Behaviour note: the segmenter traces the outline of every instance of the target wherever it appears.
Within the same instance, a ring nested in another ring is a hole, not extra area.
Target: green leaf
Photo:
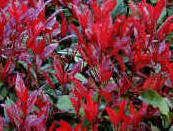
[[[168,8],[168,17],[169,17],[173,15],[173,5],[172,7]]]
[[[166,103],[167,101],[168,106],[171,108],[173,108],[173,102],[171,98],[169,100],[166,96],[164,99]]]
[[[161,116],[162,120],[162,124],[164,128],[168,128],[170,124],[170,118],[167,116]]]
[[[65,55],[69,54],[67,55],[72,55],[73,51],[70,47],[67,51],[67,49],[62,49],[64,50],[57,51],[57,53]]]
[[[158,127],[151,124],[151,131],[160,131],[160,129]]]
[[[40,68],[41,71],[46,72],[54,73],[54,71],[51,67],[53,66],[50,64],[46,64]]]
[[[81,57],[82,56],[78,53],[77,53],[74,58],[75,62],[78,62],[82,60]]]
[[[82,74],[78,73],[76,73],[75,75],[75,79],[76,78],[81,81],[83,82],[87,82],[87,80]]]
[[[85,114],[84,109],[82,106],[79,111],[80,114],[83,118]]]
[[[104,110],[106,106],[106,104],[102,102],[101,102],[99,106],[99,110]]]
[[[169,130],[169,131],[173,131],[173,126],[171,126]]]
[[[27,71],[28,67],[28,66],[26,62],[22,61],[19,60],[18,63],[22,65]],[[37,80],[37,76],[36,73],[32,67],[31,66],[30,71],[31,73],[35,79],[36,80]]]
[[[3,100],[4,98],[4,96],[5,98],[8,92],[7,88],[8,90],[8,88],[4,86],[5,87],[2,87],[0,94],[0,100]]]
[[[157,63],[155,72],[158,73],[161,71],[161,66],[162,65],[158,64]]]
[[[66,9],[64,9],[64,14],[66,17],[70,17],[71,15],[70,11]]]
[[[123,0],[117,0],[117,4],[115,8],[112,12],[112,16],[115,20],[116,16],[117,16],[121,14],[126,14],[127,12],[127,7],[124,2]]]
[[[5,104],[8,106],[10,106],[15,103],[8,97],[7,98],[5,102]]]
[[[8,117],[6,109],[4,107],[4,117],[7,122],[11,122],[10,121]]]
[[[167,38],[169,43],[170,43],[170,46],[173,47],[173,42],[172,38],[173,36],[173,32],[171,32],[168,36]]]
[[[166,17],[167,11],[166,6],[162,11],[160,16],[157,22],[158,24],[162,24],[165,17]]]
[[[68,95],[64,95],[60,96],[56,105],[60,110],[65,111],[72,111],[74,113],[75,112],[71,102]]]
[[[169,108],[167,102],[156,92],[152,90],[147,90],[145,91],[144,91],[142,95],[141,95],[143,100],[149,104],[150,104],[154,107],[158,107],[161,114],[164,115],[168,116],[169,112]]]
[[[155,0],[151,0],[152,5],[153,4],[156,4],[158,2]]]

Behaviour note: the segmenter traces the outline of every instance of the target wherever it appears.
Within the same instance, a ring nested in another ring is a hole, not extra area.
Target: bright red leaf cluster
[[[43,131],[47,130],[52,131],[64,131],[111,130],[124,131],[153,130],[153,127],[163,130],[173,129],[173,63],[172,46],[168,38],[171,34],[173,30],[173,16],[169,17],[163,14],[166,7],[166,0],[156,0],[155,5],[143,0],[139,2],[128,1],[122,1],[123,3],[127,2],[128,14],[121,14],[113,17],[113,12],[119,5],[119,1],[115,0],[15,0],[2,0],[0,3],[0,105],[0,131],[8,129],[23,131]]]

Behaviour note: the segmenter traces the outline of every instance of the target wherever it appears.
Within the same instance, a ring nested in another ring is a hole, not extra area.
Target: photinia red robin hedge
[[[0,131],[98,131],[167,131],[173,131],[173,6],[170,1],[162,0],[1,0],[0,3]]]

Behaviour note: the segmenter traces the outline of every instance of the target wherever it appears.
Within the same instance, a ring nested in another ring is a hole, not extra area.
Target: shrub
[[[33,130],[47,130],[51,131],[56,130],[70,131],[89,130],[115,130],[119,131],[144,130],[171,130],[173,117],[172,111],[173,107],[172,101],[173,97],[172,86],[173,79],[172,46],[173,16],[166,9],[166,0],[162,0],[147,2],[144,0],[137,2],[130,1],[102,0],[91,0],[87,1],[77,0],[50,0],[46,1],[38,0],[2,0],[0,7],[0,62],[1,66],[0,75],[0,100],[1,104],[0,123],[0,130],[24,130],[28,131]]]

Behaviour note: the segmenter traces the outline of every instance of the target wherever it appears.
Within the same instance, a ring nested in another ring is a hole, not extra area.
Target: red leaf
[[[109,81],[112,75],[112,71],[110,70],[102,69],[102,67],[99,67],[98,72],[99,72],[98,79],[99,77],[99,82],[104,82]]]
[[[0,7],[0,9],[4,8],[9,2],[9,0],[1,0]]]
[[[11,58],[9,58],[6,63],[1,76],[2,81],[8,73],[8,72],[10,69],[10,67],[12,63]]]
[[[66,121],[62,120],[61,120],[57,123],[61,126],[58,128],[56,128],[56,131],[72,131],[72,128]]]
[[[85,114],[85,117],[90,121],[88,122],[93,123],[97,116],[98,112],[98,105],[96,104],[92,101],[92,97],[91,94],[88,94],[86,98],[86,103],[88,103],[83,105]]]
[[[135,114],[135,109],[132,103],[130,103],[130,115],[134,116]]]
[[[43,59],[48,57],[52,54],[50,53],[54,53],[53,52],[57,47],[59,44],[60,43],[55,43],[57,44],[51,44],[45,47],[43,52],[42,52],[41,56]]]
[[[110,15],[110,14],[115,7],[116,5],[116,1],[114,0],[107,0],[109,1],[105,1],[102,5],[101,8],[102,12],[102,16],[105,17],[109,15]]]
[[[92,8],[94,16],[95,21],[98,21],[96,22],[100,21],[101,17],[100,18],[101,10],[102,9],[100,9],[98,4],[94,1],[92,0],[91,8]]]
[[[80,93],[81,97],[86,97],[88,93],[86,89],[80,82],[79,80],[78,82],[78,80],[74,78],[72,81],[73,81],[76,87],[74,88]]]
[[[166,19],[166,20],[161,26],[158,30],[157,33],[158,33],[158,37],[160,41],[164,39],[172,30],[173,32],[173,16],[170,17]]]
[[[61,36],[64,37],[65,37],[67,30],[67,23],[65,18],[63,18],[61,25]]]
[[[173,63],[170,63],[167,65],[169,73],[169,77],[173,85]]]
[[[71,97],[70,99],[73,106],[75,110],[77,115],[79,115],[79,113],[81,105],[81,99],[80,98],[76,99]]]
[[[118,114],[119,118],[118,116],[120,122],[121,119],[122,121],[122,119],[124,115],[125,105],[126,107],[127,102],[124,100],[122,100],[120,106],[120,108]]]
[[[117,124],[120,123],[116,120],[118,115],[114,112],[116,111],[110,108],[111,107],[106,107],[106,112],[107,110],[108,115],[110,118],[111,123],[115,126],[117,126]]]
[[[154,11],[153,18],[156,22],[160,16],[163,9],[166,5],[166,0],[159,0],[154,8]]]
[[[87,131],[87,129],[82,127],[82,125],[81,124],[77,124],[74,129],[74,131]]]
[[[121,90],[120,91],[121,96],[123,94],[131,87],[132,83],[130,82],[126,82],[123,86]]]
[[[3,131],[3,119],[0,115],[0,131]],[[76,131],[77,131],[77,130],[76,129]]]
[[[58,125],[58,121],[54,121],[49,128],[49,131],[54,131],[55,126],[56,126],[57,123]]]
[[[124,116],[124,110],[127,103],[125,100],[122,100],[120,106],[120,108],[118,114],[116,114],[114,110],[108,107],[106,107],[106,110],[110,118],[111,123],[115,126],[116,126],[123,120]]]
[[[43,38],[39,43],[38,45],[35,49],[35,53],[39,55],[42,53],[45,47],[45,40]]]
[[[28,92],[26,90],[28,89],[26,88],[22,79],[22,78],[19,73],[17,75],[15,87],[15,92],[16,90],[17,96],[18,96],[20,100],[22,100],[24,96],[24,94],[27,94],[24,92]]]
[[[50,87],[54,90],[55,90],[55,87],[53,83],[49,77],[48,74],[44,73],[43,75],[47,81]]]
[[[63,83],[64,77],[63,79],[64,75],[64,72],[60,62],[54,57],[54,61],[55,75],[56,77],[60,83]]]
[[[78,37],[78,43],[81,44],[85,44],[85,42],[81,34],[78,30],[77,27],[76,27],[72,24],[70,25],[71,27]]]
[[[41,93],[41,88],[38,90],[36,90],[31,92],[27,102],[28,106],[27,110],[29,114],[30,111],[31,112],[32,109],[37,100],[38,95]]]
[[[126,116],[124,116],[122,125],[121,126],[120,131],[126,131],[130,129],[132,128],[129,128],[130,124],[131,121],[129,120],[131,120],[130,117]]]
[[[17,21],[15,22],[19,22],[19,13],[17,13],[17,7],[14,1],[10,4],[12,4],[11,8],[9,7],[8,6],[8,11],[11,17],[15,17],[13,18]]]
[[[99,90],[99,94],[100,94],[104,97],[105,101],[109,103],[110,102],[112,102],[112,94],[114,93],[110,92],[107,92],[101,89]]]
[[[133,119],[133,123],[134,127],[136,127],[142,118],[145,114],[147,109],[147,106],[145,104],[143,107],[138,110],[140,111],[138,111]]]
[[[42,114],[41,116],[38,117],[37,116],[31,115],[28,118],[25,119],[29,122],[26,124],[29,125],[30,127],[36,127],[36,126],[40,126],[44,121],[46,119],[46,114]],[[28,119],[28,120],[27,119]]]
[[[80,72],[82,63],[80,60],[79,62],[78,62],[74,65],[70,74],[71,80],[73,78],[76,73]]]

